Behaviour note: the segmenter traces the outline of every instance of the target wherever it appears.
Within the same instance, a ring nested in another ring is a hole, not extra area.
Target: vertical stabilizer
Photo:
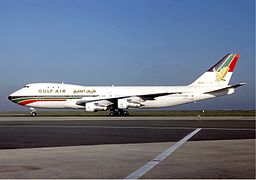
[[[237,62],[239,58],[239,54],[230,53],[225,56],[207,71],[191,84],[193,86],[224,86],[228,85],[234,70]]]

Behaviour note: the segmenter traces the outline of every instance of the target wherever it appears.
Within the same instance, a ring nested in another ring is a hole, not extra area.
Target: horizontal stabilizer
[[[228,86],[227,87],[215,90],[206,92],[204,94],[216,93],[220,92],[224,90],[228,90],[232,88],[233,88],[233,89],[244,85],[247,83],[239,83],[239,84]]]

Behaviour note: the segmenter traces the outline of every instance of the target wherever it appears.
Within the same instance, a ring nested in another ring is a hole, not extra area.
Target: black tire
[[[113,116],[114,114],[113,110],[112,112],[111,110],[109,113],[109,116]]]
[[[119,112],[117,111],[110,111],[109,114],[111,116],[119,116]]]
[[[120,110],[119,113],[120,116],[129,116],[129,112],[127,111]]]
[[[31,112],[31,116],[34,117],[38,116],[37,115],[37,113],[35,112]]]
[[[129,112],[128,111],[124,111],[123,114],[125,116],[129,116]]]

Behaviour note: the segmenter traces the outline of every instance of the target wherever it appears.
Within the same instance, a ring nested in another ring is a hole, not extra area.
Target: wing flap
[[[139,97],[145,101],[146,100],[155,100],[156,97],[165,96],[175,94],[183,94],[180,92],[175,92],[169,93],[165,92],[167,93],[161,93],[149,94],[141,95],[137,95],[137,97]]]

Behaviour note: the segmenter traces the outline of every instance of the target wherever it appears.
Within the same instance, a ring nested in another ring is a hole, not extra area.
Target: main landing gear
[[[117,109],[119,110],[110,110],[109,115],[112,116],[129,116],[129,112],[125,110]]]
[[[34,108],[30,108],[31,112],[30,113],[32,117],[33,117],[37,116],[37,112],[36,111]]]

